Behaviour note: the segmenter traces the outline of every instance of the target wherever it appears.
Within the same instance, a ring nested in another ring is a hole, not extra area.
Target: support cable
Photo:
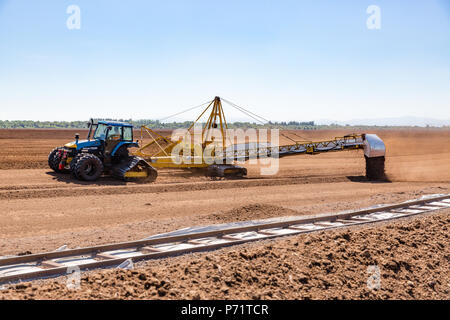
[[[196,106],[188,108],[188,109],[182,111],[171,115],[158,120],[160,122],[176,116],[187,112],[201,107],[211,103],[213,101],[211,100]]]

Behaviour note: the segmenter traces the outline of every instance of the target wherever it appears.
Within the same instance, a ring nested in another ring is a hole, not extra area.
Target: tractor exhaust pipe
[[[386,148],[384,142],[375,134],[363,134],[362,136],[364,144],[364,154],[366,162],[366,176],[368,180],[386,180],[385,169],[385,160]]]

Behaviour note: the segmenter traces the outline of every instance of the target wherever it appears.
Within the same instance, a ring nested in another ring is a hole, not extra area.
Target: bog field
[[[271,176],[261,176],[258,165],[243,164],[248,168],[248,176],[242,179],[213,181],[205,176],[179,170],[160,170],[157,181],[150,184],[127,183],[104,177],[93,183],[77,181],[69,175],[53,173],[47,164],[47,156],[52,149],[73,140],[77,131],[82,138],[87,133],[81,130],[0,130],[0,256],[35,253],[54,250],[63,245],[73,248],[140,239],[156,234],[187,227],[286,216],[298,216],[341,211],[408,200],[424,195],[450,193],[450,129],[373,130],[386,144],[386,172],[388,181],[372,182],[365,179],[365,164],[362,150],[280,158],[278,174]],[[133,270],[108,269],[83,272],[80,290],[67,290],[62,277],[8,286],[0,290],[0,298],[84,298],[241,299],[315,299],[319,298],[448,299],[450,295],[449,256],[449,232],[450,208],[436,214],[419,216],[387,223],[261,241],[213,251],[137,263]],[[319,130],[315,131],[284,131],[285,136],[294,133],[313,141],[348,134],[348,130]],[[367,289],[367,268],[370,264],[380,266],[381,286],[376,290]],[[289,142],[282,135],[280,144]]]

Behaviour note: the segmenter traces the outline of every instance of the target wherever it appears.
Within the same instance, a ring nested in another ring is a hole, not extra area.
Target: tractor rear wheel
[[[75,168],[78,161],[79,160],[85,155],[83,154],[79,154],[75,156],[70,163],[70,173],[77,179],[81,179],[77,176]]]
[[[92,154],[86,154],[79,159],[76,163],[74,173],[77,178],[81,180],[90,181],[95,181],[100,177],[103,172],[104,168],[102,161],[96,156]]]
[[[54,171],[58,173],[60,173],[63,171],[59,169],[59,164],[61,160],[61,158],[59,153],[60,147],[53,149],[50,153],[48,157],[48,164],[50,168]]]

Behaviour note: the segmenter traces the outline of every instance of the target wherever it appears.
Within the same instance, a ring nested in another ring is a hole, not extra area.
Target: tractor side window
[[[133,139],[133,135],[132,128],[130,127],[123,127],[123,140],[128,141],[132,141]]]
[[[104,124],[98,124],[98,125],[95,131],[94,135],[94,139],[99,139],[104,140],[106,138],[105,135],[106,134],[107,126]]]

